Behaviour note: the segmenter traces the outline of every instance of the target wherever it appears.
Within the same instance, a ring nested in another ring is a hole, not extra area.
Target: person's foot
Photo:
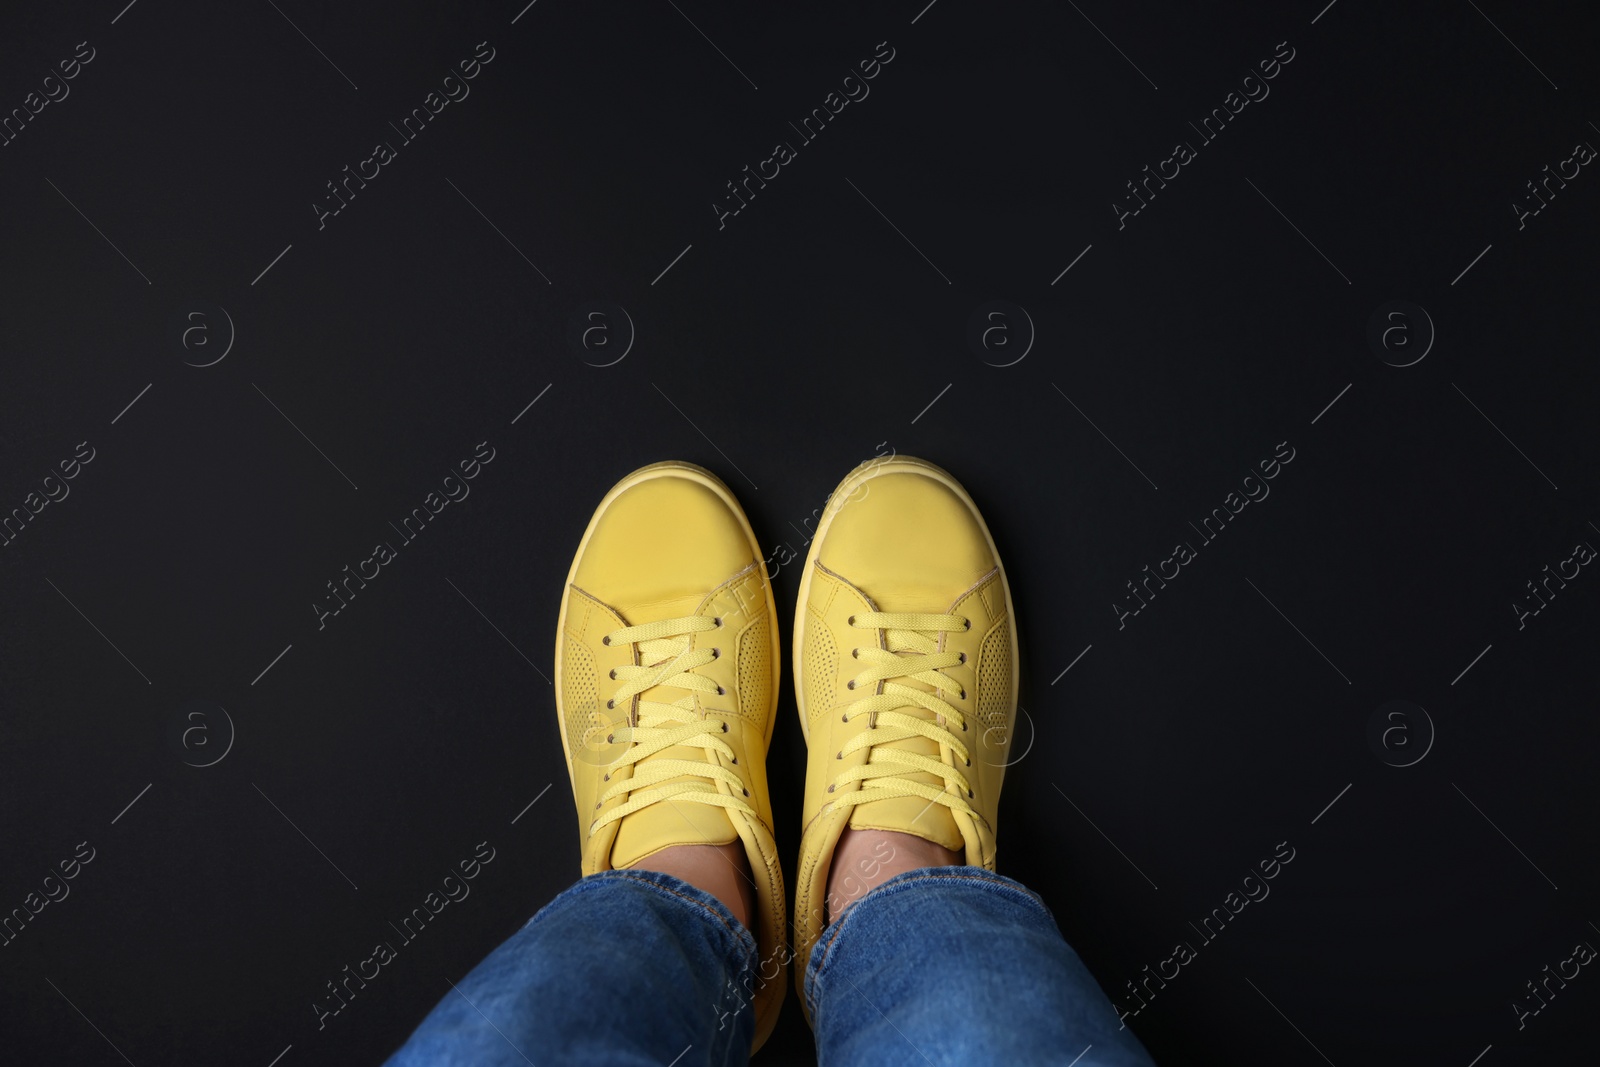
[[[629,474],[604,497],[583,536],[564,589],[557,631],[554,684],[560,731],[578,814],[584,874],[624,867],[665,871],[715,895],[757,936],[764,974],[784,964],[785,890],[773,834],[765,766],[777,699],[778,652],[775,604],[755,536],[732,493],[712,473],[685,463],[665,462]],[[781,973],[755,990],[756,1048],[773,1028],[785,989]]]
[[[809,955],[824,926],[889,877],[907,870],[960,862],[993,869],[996,812],[1015,714],[1018,673],[1015,624],[1008,588],[992,538],[970,497],[948,473],[925,461],[902,456],[867,462],[848,475],[828,500],[806,562],[796,610],[793,640],[797,699],[809,749],[794,924],[796,979],[802,990]]]

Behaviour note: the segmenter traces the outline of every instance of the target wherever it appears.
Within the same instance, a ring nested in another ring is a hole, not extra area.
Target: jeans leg
[[[1040,898],[1016,882],[975,866],[927,868],[900,874],[867,894],[824,931],[810,959],[804,987],[815,1025],[819,1062],[823,1067],[995,1063],[1089,1067],[1154,1067],[1151,1060],[1062,935]]]
[[[716,898],[668,874],[620,869],[586,877],[559,895],[455,985],[388,1062],[388,1067],[546,1067],[554,1065],[718,1067],[747,1064],[755,1015],[746,990],[753,988],[758,947],[753,937]]]

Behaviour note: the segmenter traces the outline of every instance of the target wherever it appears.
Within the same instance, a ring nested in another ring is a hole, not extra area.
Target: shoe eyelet
[[[721,725],[721,733],[727,733],[729,730],[728,724],[724,721]]]
[[[607,743],[614,743],[614,734],[608,734],[606,738]]]
[[[846,723],[849,721],[848,717],[848,713],[842,713],[841,717],[841,721]]]
[[[854,647],[851,651],[852,658],[859,659],[859,649]]]
[[[736,756],[731,758],[731,765],[738,765],[739,761]]]
[[[967,618],[964,622],[963,631],[971,631],[971,620]]]
[[[831,793],[835,791],[835,786],[831,783],[827,788],[827,792]]]
[[[610,777],[609,772],[603,775],[602,781],[609,781]]]
[[[971,766],[971,761],[968,757],[965,761],[965,766]]]
[[[713,621],[714,621],[715,626],[720,628],[723,624],[723,619],[720,617],[715,617]]]
[[[617,676],[615,669],[610,669],[608,677],[612,680],[616,680]]]
[[[843,757],[842,750],[836,754],[836,760],[842,760]]]
[[[711,650],[713,659],[720,658],[720,649],[714,646]]]
[[[607,635],[602,637],[602,644],[608,647],[611,643],[611,639],[609,635]]]
[[[856,688],[854,679],[848,680],[846,686],[847,690],[853,690]]]
[[[967,724],[963,723],[961,727],[961,732],[967,732]]]
[[[967,658],[964,652],[960,652],[959,655],[959,659],[958,664],[965,664]]]
[[[602,805],[601,803],[597,803],[595,806],[595,810],[599,810],[600,809]]]
[[[967,793],[968,798],[972,798],[974,794],[972,790],[968,788]]]
[[[608,710],[614,709],[615,705],[615,700],[608,700],[606,706]]]
[[[856,620],[856,616],[852,615],[847,618],[847,625],[854,627]]]
[[[748,797],[750,794],[748,789],[742,789],[742,792],[745,797]]]
[[[718,696],[726,695],[726,691],[720,684],[717,688],[716,692]]]
[[[964,689],[959,693],[958,699],[965,700],[967,695]]]

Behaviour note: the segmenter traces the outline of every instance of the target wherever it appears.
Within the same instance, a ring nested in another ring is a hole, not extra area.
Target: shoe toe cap
[[[942,471],[888,462],[841,486],[841,498],[816,557],[824,566],[857,585],[884,610],[941,612],[998,564],[979,515],[962,492]]]
[[[692,611],[696,602],[756,559],[742,520],[722,494],[702,476],[670,468],[627,486],[604,505],[572,578],[576,585],[625,614],[633,624]]]

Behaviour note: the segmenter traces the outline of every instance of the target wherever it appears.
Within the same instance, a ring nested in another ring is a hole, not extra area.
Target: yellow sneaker
[[[844,827],[907,832],[965,854],[966,864],[994,868],[996,812],[1015,714],[1018,674],[1016,630],[1008,586],[991,536],[971,498],[950,474],[923,460],[901,456],[861,464],[834,491],[819,522],[802,577],[793,633],[797,701],[809,748],[794,923],[796,980],[803,997],[807,960],[827,920],[826,887],[833,853]]]
[[[756,935],[766,980],[754,993],[757,1048],[772,1030],[784,995],[786,895],[773,833],[764,757],[773,731],[779,679],[776,607],[755,536],[732,492],[710,472],[685,463],[667,462],[644,467],[623,479],[603,498],[581,541],[561,600],[554,684],[561,736],[577,809],[584,874],[626,867],[668,846],[744,843],[755,885]]]

